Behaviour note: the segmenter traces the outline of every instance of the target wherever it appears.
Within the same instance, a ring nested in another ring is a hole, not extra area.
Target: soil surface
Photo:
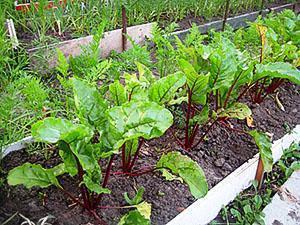
[[[70,207],[72,201],[54,186],[46,189],[36,188],[29,190],[21,186],[11,187],[5,183],[0,188],[0,223],[6,220],[16,212],[20,213],[36,223],[39,219],[49,215],[55,216],[47,221],[54,225],[84,225],[98,224],[93,218],[79,206]],[[141,185],[145,188],[144,200],[152,204],[152,211],[151,220],[154,225],[164,225],[196,200],[191,195],[187,186],[177,181],[168,182],[164,180],[159,172],[154,172],[135,177],[130,177],[122,175],[111,175],[108,187],[112,190],[112,194],[103,196],[101,206],[122,206],[127,205],[122,194],[127,191],[131,197]],[[207,139],[196,148],[187,153],[182,151],[198,162],[205,172],[210,189],[230,173],[256,154],[258,150],[250,137],[242,133],[234,131],[217,123],[212,131],[207,135]],[[273,140],[277,140],[300,122],[300,87],[286,82],[279,90],[279,97],[286,111],[279,110],[273,96],[269,96],[261,105],[250,104],[253,114],[255,128],[273,134]],[[174,131],[170,130],[163,137],[145,143],[141,150],[141,154],[137,164],[134,169],[154,165],[163,153],[174,150],[180,150],[171,133]],[[38,163],[48,168],[58,164],[60,160],[56,149],[47,151],[52,156],[47,158],[39,152],[30,154],[25,150],[10,154],[2,162],[2,178],[6,175],[9,170],[26,162]],[[103,209],[96,212],[110,225],[117,224],[121,216],[128,211],[124,209]],[[78,196],[79,194],[75,179],[65,176],[60,179],[62,185],[69,191]],[[237,121],[231,120],[231,125],[236,129],[248,130],[245,121]],[[20,224],[23,220],[16,215],[8,224],[13,225]],[[113,171],[119,171],[120,157],[113,163]],[[176,135],[184,132],[179,128]],[[200,131],[198,138],[202,135]],[[102,165],[104,171],[106,166]]]

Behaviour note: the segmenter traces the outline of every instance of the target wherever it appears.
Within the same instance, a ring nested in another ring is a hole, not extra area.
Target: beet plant
[[[299,19],[291,10],[286,10],[275,17],[273,14],[264,19],[259,18],[256,22],[252,23],[248,29],[244,29],[239,31],[233,35],[234,43],[240,48],[244,50],[249,51],[256,62],[253,79],[245,88],[245,93],[249,93],[250,96],[253,103],[261,103],[268,96],[276,91],[285,81],[289,81],[299,85],[300,74],[296,67],[299,67]]]
[[[173,117],[171,113],[164,105],[173,100],[176,93],[186,82],[185,76],[181,73],[172,74],[160,79],[155,78],[148,68],[137,63],[139,74],[124,74],[125,86],[121,82],[116,81],[110,85],[107,94],[103,96],[96,85],[80,78],[71,78],[68,85],[73,89],[75,109],[77,118],[73,121],[50,117],[38,122],[32,126],[32,135],[36,141],[57,145],[61,163],[51,168],[45,168],[37,164],[26,163],[9,171],[8,181],[9,185],[23,185],[28,188],[36,186],[43,188],[55,186],[63,192],[77,204],[81,206],[91,214],[102,224],[105,224],[95,210],[109,208],[101,205],[101,200],[104,194],[111,194],[108,185],[113,168],[113,162],[120,154],[123,172],[114,172],[116,176],[121,175],[136,176],[160,170],[167,180],[179,179],[188,184],[192,194],[196,198],[202,197],[207,193],[208,189],[204,173],[197,163],[177,152],[171,152],[162,156],[156,165],[152,165],[150,169],[133,171],[132,170],[137,160],[143,143],[148,140],[162,136],[173,123]],[[137,208],[121,218],[120,224],[126,224],[130,221],[141,224],[150,224],[151,205],[140,200],[138,196],[131,200],[125,194],[125,198],[129,205],[124,208]],[[67,175],[76,178],[81,197],[76,196],[64,188],[60,179],[60,175]],[[104,175],[99,161],[108,160]]]
[[[180,146],[187,150],[195,147],[204,140],[205,136],[213,127],[217,123],[225,123],[226,120],[232,118],[241,120],[251,115],[251,111],[248,106],[240,102],[239,93],[242,86],[246,84],[252,79],[253,73],[253,63],[247,54],[239,51],[231,41],[216,33],[213,41],[208,45],[201,44],[187,46],[178,39],[177,44],[179,51],[179,57],[178,61],[180,70],[184,73],[187,78],[185,88],[186,102],[184,110],[185,118],[185,129],[184,140],[177,139]],[[196,141],[197,134],[201,128],[206,128],[204,134]]]

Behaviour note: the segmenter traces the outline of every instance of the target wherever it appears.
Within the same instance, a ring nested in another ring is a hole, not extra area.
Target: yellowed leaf
[[[250,128],[254,128],[256,126],[252,123],[254,123],[254,120],[252,116],[248,116],[247,118],[246,116],[246,122],[248,127]]]
[[[140,213],[145,218],[150,220],[151,212],[151,204],[146,202],[143,202],[137,205],[136,206],[137,209]]]
[[[257,24],[256,26],[257,30],[259,33],[261,40],[261,62],[262,62],[265,56],[265,52],[267,48],[267,40],[266,35],[267,31],[267,27],[262,25]]]

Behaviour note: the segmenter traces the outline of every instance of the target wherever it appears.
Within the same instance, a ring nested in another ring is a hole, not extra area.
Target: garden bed
[[[135,177],[119,176],[113,175],[108,187],[112,190],[112,195],[103,197],[102,205],[115,206],[127,205],[123,198],[123,193],[127,191],[132,194],[135,189],[143,185],[146,191],[145,196],[145,200],[152,204],[152,223],[156,225],[164,225],[195,201],[188,190],[187,186],[177,181],[169,182],[164,181],[158,172]],[[27,217],[35,221],[50,214],[56,217],[52,221],[53,224],[61,224],[59,225],[96,223],[93,219],[78,206],[67,208],[71,201],[65,201],[65,196],[57,189],[52,187],[46,190],[35,188],[30,191],[22,187],[12,187],[5,185],[2,189],[1,204],[0,215],[3,215],[0,220],[6,219],[16,212],[20,212]],[[251,138],[240,133],[234,132],[218,125],[215,129],[213,133],[208,135],[208,139],[199,147],[188,153],[204,170],[210,189],[241,165],[257,153],[257,149]],[[280,90],[280,98],[285,108],[285,112],[278,108],[273,98],[270,97],[260,105],[249,105],[252,110],[256,128],[274,134],[273,139],[276,141],[296,125],[300,123],[300,96],[299,98],[300,88],[290,83],[286,83]],[[148,142],[141,150],[142,154],[137,165],[154,164],[162,153],[172,150],[180,150],[169,132],[165,136],[159,139]],[[58,164],[60,160],[57,155],[57,151],[53,149],[51,159],[47,159],[41,154],[28,154],[25,149],[24,151],[14,152],[7,156],[3,162],[3,167],[5,172],[25,162],[39,163],[48,168]],[[117,224],[119,219],[126,211],[126,209],[103,209],[98,211],[105,221],[110,221],[109,224]],[[61,182],[67,190],[73,191],[76,185],[69,179],[63,177]],[[235,128],[241,128],[246,126],[244,120],[233,124]],[[12,220],[11,224],[15,224],[22,221]],[[120,170],[117,168],[113,168],[114,172]],[[116,160],[115,165],[120,165]]]

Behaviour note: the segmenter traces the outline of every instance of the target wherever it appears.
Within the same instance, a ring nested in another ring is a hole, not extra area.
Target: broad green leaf
[[[96,87],[97,86],[92,85],[86,81],[78,78],[73,78],[71,79],[73,86],[75,104],[78,111],[78,116],[84,124],[89,124],[96,127],[101,127],[105,120],[105,111],[107,110],[108,106],[106,102],[100,94]]]
[[[187,84],[189,88],[192,93],[192,101],[197,104],[206,104],[206,94],[208,90],[208,87],[210,74],[205,75],[201,74],[198,74],[194,68],[188,61],[181,59],[179,62],[180,67],[186,76],[187,82]]]
[[[126,202],[130,205],[137,205],[142,202],[143,198],[144,190],[146,190],[142,187],[140,187],[137,192],[135,196],[131,199],[129,197],[127,192],[126,192],[123,194]]]
[[[178,72],[178,73],[173,74],[162,78],[158,80],[152,84],[149,90],[149,99],[159,104],[164,104],[170,102],[174,97],[178,89],[184,85],[186,81],[186,79],[183,73]]]
[[[188,157],[181,154],[182,153],[176,152],[171,152],[167,154],[165,154],[162,156],[157,164],[157,168],[168,168],[171,172],[173,174],[182,178],[188,185],[192,195],[196,198],[201,198],[205,196],[208,191],[208,185],[206,181],[205,175],[203,171],[199,165]],[[165,169],[160,169],[163,170]]]
[[[282,62],[277,62],[273,63],[269,63],[265,65],[261,64],[256,65],[256,73],[254,79],[257,80],[263,78],[263,77],[278,78],[286,79],[298,85],[300,85],[300,71],[292,66],[291,64]]]
[[[183,179],[182,178],[172,174],[172,173],[167,170],[162,170],[162,176],[168,181],[178,180],[179,181],[182,183],[184,183]]]
[[[32,135],[36,141],[50,143],[55,143],[61,140],[66,141],[64,142],[70,143],[76,140],[84,140],[82,139],[88,140],[92,137],[93,133],[89,128],[83,125],[78,124],[74,124],[71,122],[65,119],[49,117],[45,119],[34,124],[31,129]]]
[[[109,88],[110,95],[112,99],[113,100],[115,105],[119,106],[126,102],[127,101],[127,97],[125,88],[124,87],[119,81],[116,81],[110,85]]]
[[[173,123],[173,117],[170,111],[161,106],[156,103],[152,102],[140,102],[132,101],[121,106],[115,107],[108,110],[108,115],[110,123],[113,128],[119,135],[119,139],[114,145],[115,149],[120,148],[126,141],[142,137],[149,140],[150,139],[158,137],[164,134],[164,133]]]
[[[251,109],[245,104],[243,103],[236,103],[234,104],[228,108],[224,110],[225,109],[222,109],[218,110],[217,115],[218,113],[218,117],[234,118],[239,119],[241,120],[246,118],[252,115]]]
[[[255,142],[259,149],[260,157],[263,163],[264,169],[266,172],[270,172],[272,171],[273,161],[272,151],[271,149],[272,145],[269,137],[265,134],[261,132],[254,130],[252,131],[250,131],[249,134],[254,138]]]
[[[37,165],[29,163],[26,163],[21,166],[15,168],[10,171],[7,178],[9,186],[10,185],[23,185],[27,188],[32,188],[30,187],[37,186],[43,188],[45,188],[51,185],[56,185],[54,186],[60,187],[60,185],[57,179],[53,170],[54,169],[44,169],[41,165]]]
[[[146,219],[138,210],[134,210],[132,211],[131,211],[122,217],[119,222],[118,225],[150,225],[150,220]]]
[[[225,38],[220,35],[216,35],[215,41],[214,45],[215,49],[212,53],[209,58],[210,63],[211,83],[211,87],[215,90],[222,88],[229,88],[234,80],[235,75],[238,69],[238,53],[236,48],[232,42],[226,38]]]

